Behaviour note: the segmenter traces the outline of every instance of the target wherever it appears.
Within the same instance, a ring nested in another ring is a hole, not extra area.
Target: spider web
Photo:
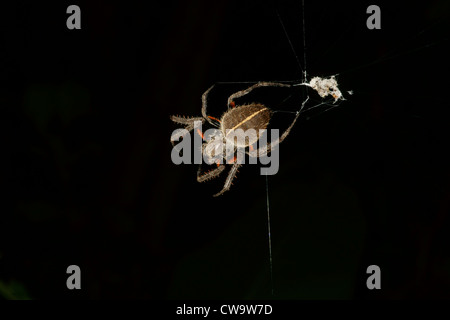
[[[413,37],[407,37],[394,46],[395,50],[390,50],[373,60],[348,68],[344,68],[338,75],[346,75],[370,68],[379,64],[393,59],[397,59],[420,51],[432,47],[448,40],[445,38],[440,38],[430,42],[428,41],[417,46],[405,49],[406,45],[416,42],[423,35],[428,31],[436,28],[442,21],[442,19],[422,28],[419,31],[415,32]],[[302,44],[303,48],[302,61],[300,61],[299,56],[291,40],[288,29],[286,27],[282,17],[277,9],[276,14],[290,47],[302,75],[302,82],[297,85],[303,85],[308,84],[307,59],[307,22],[305,16],[305,1],[302,0],[301,7],[301,17],[302,27],[301,31],[303,42]],[[272,247],[272,238],[270,212],[270,195],[269,180],[267,176],[265,177],[266,191],[266,201],[268,241],[269,265],[271,293],[272,297],[276,293],[274,281],[274,263]],[[334,104],[337,100],[324,99],[317,101],[311,105],[307,105],[311,97],[309,92],[309,88],[304,87],[304,94],[306,97],[298,111],[304,113],[314,110],[318,108],[322,108],[320,112],[315,114],[314,117],[332,109],[338,107],[340,103]],[[335,36],[335,41],[334,45],[329,47],[329,51],[345,33]],[[296,113],[295,111],[276,110],[275,112]],[[354,93],[350,90],[344,95],[348,97]],[[416,64],[420,69],[420,61]],[[315,90],[324,98],[325,96],[321,95],[319,90]],[[328,54],[328,50],[324,55]],[[357,92],[360,94],[365,92]]]
[[[286,80],[275,80],[272,82],[287,83],[292,84],[292,87],[300,87],[302,97],[300,103],[298,101],[294,102],[297,110],[293,111],[284,110],[282,105],[286,102],[291,100],[292,94],[289,95],[277,104],[278,108],[272,111],[276,113],[306,114],[319,109],[313,116],[317,116],[326,112],[339,106],[344,98],[340,92],[336,81],[333,76],[324,78],[316,77],[308,80],[308,73],[306,69],[307,62],[306,51],[306,31],[305,2],[302,0],[301,7],[298,8],[302,21],[301,25],[303,53],[301,61],[291,40],[291,38],[280,13],[275,6],[275,15],[279,22],[279,26],[282,30],[286,41],[289,45],[291,52],[295,58],[300,75],[299,80],[290,81]],[[269,180],[266,174],[265,180],[266,192],[266,200],[268,247],[268,256],[270,279],[270,285],[271,295],[274,296],[275,292],[274,286],[273,267],[272,239],[270,213],[270,203]],[[219,85],[222,84],[226,85],[235,84],[255,84],[255,81],[245,81],[235,82],[215,82]],[[334,98],[328,91],[329,87],[333,87],[340,94]],[[312,97],[310,94],[311,89],[318,96]],[[259,94],[262,95],[261,88]],[[331,79],[334,83],[330,84]]]
[[[289,111],[275,110],[275,112],[300,113],[310,111],[325,105],[330,106],[321,112],[322,113],[328,111],[338,106],[340,104],[334,104],[340,99],[344,99],[338,88],[337,83],[333,76],[329,79],[323,79],[319,77],[315,77],[309,81],[308,80],[306,50],[306,30],[305,7],[305,1],[302,0],[301,7],[303,50],[303,64],[301,63],[282,18],[277,8],[276,9],[276,14],[293,54],[294,55],[302,76],[302,82],[292,86],[303,86],[304,88],[303,92],[306,97],[302,103],[298,111]],[[271,286],[271,295],[274,296],[273,263],[271,226],[270,217],[270,205],[269,182],[267,174],[265,179],[266,189],[266,199],[267,219],[268,237],[269,259],[270,280]],[[306,105],[310,98],[309,90],[305,87],[309,87],[313,89],[323,98],[329,95],[329,88],[332,87],[333,92],[339,92],[338,96],[333,95],[334,99],[333,104],[329,99],[321,101],[315,105],[305,108]],[[332,81],[332,84],[327,84]],[[285,99],[286,101],[289,97]]]
[[[274,20],[279,19],[280,21],[279,27],[287,38],[283,40],[289,43],[290,51],[284,50],[286,56],[295,57],[297,64],[300,69],[298,73],[302,77],[297,81],[291,81],[291,83],[305,83],[309,80],[307,76],[310,75],[305,71],[310,71],[312,75],[324,75],[335,74],[342,83],[342,88],[354,90],[355,93],[350,99],[347,92],[343,94],[349,99],[339,110],[339,112],[329,113],[333,119],[338,119],[343,116],[348,116],[356,110],[349,106],[354,100],[359,99],[358,102],[368,103],[362,98],[366,94],[365,89],[370,93],[375,90],[377,84],[373,82],[366,83],[362,85],[354,81],[351,85],[344,85],[350,75],[358,75],[357,81],[361,80],[361,82],[370,81],[371,77],[368,76],[368,71],[373,71],[372,67],[388,61],[404,57],[408,55],[422,50],[434,44],[428,42],[417,45],[418,38],[426,32],[427,28],[436,28],[436,26],[425,26],[425,28],[420,30],[414,30],[413,37],[405,37],[393,46],[394,50],[388,50],[378,55],[372,55],[366,54],[359,60],[352,61],[346,64],[344,59],[340,64],[338,59],[332,59],[336,56],[333,54],[326,65],[316,73],[318,63],[331,54],[338,44],[341,48],[346,46],[341,44],[349,35],[345,31],[340,34],[330,32],[333,36],[331,39],[327,38],[322,39],[324,43],[328,43],[326,49],[321,48],[317,50],[313,49],[317,45],[317,41],[312,45],[308,40],[314,43],[313,35],[307,38],[307,29],[310,33],[314,28],[309,26],[317,21],[312,20],[319,20],[318,16],[311,14],[308,10],[308,3],[302,4],[302,8],[299,4],[296,8],[301,10],[297,10],[297,16],[302,16],[298,25],[302,26],[301,32],[294,28],[286,22],[287,19],[285,13],[273,11],[273,16]],[[269,248],[267,269],[264,270],[261,280],[267,286],[268,270],[270,267],[270,283],[272,296],[283,296],[282,284],[278,282],[277,275],[283,268],[282,261],[278,260],[277,253],[278,244],[283,235],[277,230],[278,220],[278,214],[274,216],[273,212],[282,213],[282,206],[277,202],[275,190],[281,187],[276,183],[271,183],[266,175],[265,180],[265,194],[260,193],[265,196],[265,203],[267,215],[267,239]],[[294,110],[285,110],[283,103],[275,113],[296,113],[300,109],[305,116],[298,118],[305,124],[310,112],[314,116],[320,115],[340,105],[339,103],[333,104],[333,99],[322,99],[318,98],[317,93],[307,86],[301,86],[305,98],[301,101],[308,100],[304,105],[295,104]],[[379,84],[385,86],[390,83],[394,86],[397,82],[406,80],[399,74],[392,78],[378,73],[376,78],[382,80]],[[298,44],[300,38],[299,34],[295,35],[295,32],[300,32],[303,36],[303,48],[302,57],[304,61],[301,63],[298,55],[296,54],[302,46]],[[293,199],[291,195],[286,201],[295,208],[300,208],[298,199]],[[413,86],[424,87],[424,81],[419,81],[418,77],[414,77],[414,81]],[[413,67],[419,70],[423,68],[423,63],[417,59]],[[298,193],[299,197],[303,196],[305,190],[300,187]],[[306,70],[306,58],[307,52],[309,58],[307,67],[311,70]],[[258,81],[240,82],[243,83],[253,84]],[[292,143],[293,137],[288,137],[287,142]],[[278,82],[282,82],[275,77],[274,79],[270,78],[268,79]],[[304,166],[300,169],[302,173],[308,168]],[[365,28],[365,19],[362,22],[361,28]],[[415,47],[405,47],[413,42]],[[269,291],[264,286],[260,291]],[[392,91],[401,95],[405,92]],[[278,180],[278,177],[272,177],[273,181]],[[364,12],[359,12],[359,14],[365,17]],[[315,53],[318,51],[322,52],[320,56]],[[414,97],[421,91],[416,90]],[[297,122],[297,137],[298,135],[299,126]],[[306,19],[304,18],[305,12],[308,14]],[[348,29],[351,30],[352,25],[348,25]],[[275,251],[272,250],[272,244],[274,244]],[[282,161],[280,168],[285,166]],[[408,98],[402,95],[402,100]],[[295,175],[289,178],[295,180]],[[271,222],[271,215],[274,217]],[[361,103],[360,107],[365,107]],[[289,102],[289,96],[286,101]],[[272,257],[275,253],[275,259]],[[260,93],[265,95],[265,92]],[[301,201],[305,199],[300,198]],[[321,117],[320,123],[323,118]]]
[[[303,68],[300,62],[297,54],[290,39],[278,10],[275,11],[291,48],[303,76],[303,83],[307,83],[306,60],[306,39],[305,18],[304,9],[305,7],[304,0],[302,0],[302,16],[303,26],[302,30],[303,34]],[[265,184],[266,182],[266,199],[267,217],[268,235],[269,257],[270,278],[271,288],[271,295],[274,296],[273,267],[272,241],[271,229],[270,214],[269,178],[266,174]],[[307,90],[303,90],[307,92],[306,93],[307,97],[305,101],[306,102],[310,99],[309,94]],[[301,112],[305,104],[303,102],[302,105],[298,112]]]

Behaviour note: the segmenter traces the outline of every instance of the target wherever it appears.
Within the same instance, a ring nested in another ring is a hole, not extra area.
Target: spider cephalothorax
[[[297,120],[300,113],[298,112],[291,124],[281,136],[276,140],[266,144],[258,149],[254,150],[253,147],[260,138],[260,130],[266,130],[272,115],[272,111],[264,105],[259,103],[253,103],[244,105],[236,106],[233,100],[247,94],[254,89],[258,87],[270,86],[277,87],[292,87],[288,84],[269,82],[260,82],[250,87],[232,94],[228,99],[228,110],[219,119],[206,115],[207,101],[208,94],[213,87],[209,88],[202,96],[202,117],[185,118],[176,116],[171,116],[171,120],[177,123],[183,124],[188,132],[194,129],[196,121],[203,124],[205,120],[218,129],[202,146],[202,151],[206,159],[209,164],[216,162],[218,168],[202,174],[200,167],[197,176],[198,182],[202,182],[218,177],[221,172],[224,171],[226,164],[231,165],[231,168],[222,190],[213,196],[219,196],[229,189],[238,169],[241,165],[236,156],[232,157],[227,157],[227,155],[245,152],[251,157],[260,157],[268,154],[271,149],[283,141],[287,136]],[[224,161],[218,161],[218,154],[223,155]],[[204,139],[203,133],[198,129],[197,130],[200,136]],[[247,152],[247,148],[254,152]],[[174,141],[174,135],[170,140]],[[245,131],[245,135],[240,134]]]

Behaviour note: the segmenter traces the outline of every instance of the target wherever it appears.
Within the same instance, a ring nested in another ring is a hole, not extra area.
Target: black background
[[[329,112],[304,115],[280,148],[280,171],[269,179],[273,259],[273,297],[271,291],[269,265],[265,176],[260,176],[258,166],[243,166],[231,190],[218,199],[211,196],[223,186],[225,175],[204,185],[196,182],[197,165],[173,165],[169,137],[178,126],[168,120],[170,115],[200,116],[201,94],[215,82],[298,80],[302,74],[276,13],[278,12],[299,59],[303,63],[302,1],[190,1],[149,2],[83,1],[73,3],[17,2],[1,5],[1,34],[0,67],[4,165],[1,170],[2,202],[0,217],[0,293],[3,298],[62,299],[83,298],[165,298],[388,299],[450,297],[449,211],[450,203],[448,140],[449,135],[448,68],[449,5],[445,0],[414,2],[378,2],[305,1],[306,67],[309,76],[338,74],[339,85],[347,100]],[[209,106],[210,115],[218,117],[227,109],[221,98],[247,85],[217,85]],[[81,291],[66,289],[66,268],[74,263],[82,269]],[[66,7],[77,3],[81,9],[81,30],[66,29]],[[377,3],[381,9],[381,30],[367,30],[367,6]],[[367,266],[380,265],[382,290],[367,290]],[[290,111],[298,109],[298,104],[268,106]],[[279,122],[289,122],[293,114],[279,113]],[[269,91],[259,90],[251,99],[262,99]]]

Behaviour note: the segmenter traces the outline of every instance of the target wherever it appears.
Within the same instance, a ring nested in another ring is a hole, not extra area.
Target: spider
[[[202,117],[191,117],[187,118],[176,116],[171,116],[171,120],[176,123],[183,124],[188,133],[195,128],[194,122],[199,120],[202,124],[206,121],[214,127],[220,129],[216,131],[215,136],[207,142],[202,143],[202,150],[206,155],[207,159],[211,162],[219,148],[231,145],[234,150],[240,148],[249,149],[256,152],[245,152],[251,157],[260,157],[267,154],[287,137],[299,117],[300,113],[299,111],[290,125],[282,135],[277,139],[256,150],[252,146],[260,139],[259,135],[246,136],[245,142],[241,140],[241,143],[229,139],[229,133],[238,129],[246,130],[253,129],[257,132],[260,130],[266,129],[274,112],[261,103],[254,103],[242,105],[236,105],[234,99],[242,97],[258,87],[290,87],[293,85],[273,82],[259,82],[245,89],[237,92],[229,96],[227,104],[228,110],[222,115],[220,120],[206,114],[208,93],[213,89],[214,85],[209,88],[202,96]],[[214,197],[219,196],[229,190],[241,164],[236,160],[236,156],[231,159],[225,159],[225,165],[217,161],[217,168],[205,173],[201,173],[201,165],[197,173],[197,181],[202,182],[216,178],[225,170],[227,164],[232,166],[221,191],[215,194]],[[204,139],[203,133],[197,128],[197,133]],[[171,140],[173,144],[173,134]]]

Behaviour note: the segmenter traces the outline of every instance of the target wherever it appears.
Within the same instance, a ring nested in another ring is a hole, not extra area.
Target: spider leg
[[[204,173],[201,172],[201,164],[199,167],[197,174],[197,181],[200,182],[204,182],[215,178],[219,176],[222,171],[224,171],[225,167],[225,165],[221,164],[216,168],[214,169]]]
[[[223,194],[225,192],[230,189],[232,182],[235,177],[239,167],[242,165],[237,162],[235,163],[234,163],[228,175],[223,188],[220,192],[214,195],[214,197],[216,197]]]
[[[171,140],[172,145],[174,145],[174,141],[178,140],[181,137],[185,138],[183,137],[186,135],[195,128],[195,121],[200,121],[203,125],[204,121],[205,120],[201,117],[195,117],[187,118],[176,116],[170,116],[171,120],[176,123],[183,124],[185,125],[185,129],[188,131],[181,135],[179,135],[176,130],[173,134],[172,133]],[[202,136],[202,135],[203,134],[199,135]]]
[[[234,107],[234,99],[241,97],[249,93],[256,88],[261,87],[265,87],[269,86],[276,87],[289,87],[293,86],[290,84],[286,84],[274,82],[259,82],[255,84],[246,89],[236,92],[229,96],[227,104],[227,105],[229,109],[230,105]]]
[[[246,152],[249,156],[254,157],[260,157],[266,155],[271,152],[272,149],[274,148],[284,140],[289,134],[296,122],[301,113],[299,112],[298,111],[294,119],[290,125],[282,135],[276,140],[270,143],[268,143],[264,146],[260,147],[259,148],[255,150],[251,150],[250,152]]]
[[[170,116],[170,119],[174,122],[176,123],[188,125],[191,124],[193,125],[195,121],[200,121],[203,123],[204,123],[204,119],[201,117],[188,117],[174,116]]]
[[[215,127],[217,127],[217,124],[212,121],[213,120],[220,122],[220,120],[216,118],[208,116],[206,113],[207,107],[207,97],[209,93],[215,85],[212,85],[208,90],[203,93],[202,98],[202,114],[203,118],[209,122],[209,123]]]

